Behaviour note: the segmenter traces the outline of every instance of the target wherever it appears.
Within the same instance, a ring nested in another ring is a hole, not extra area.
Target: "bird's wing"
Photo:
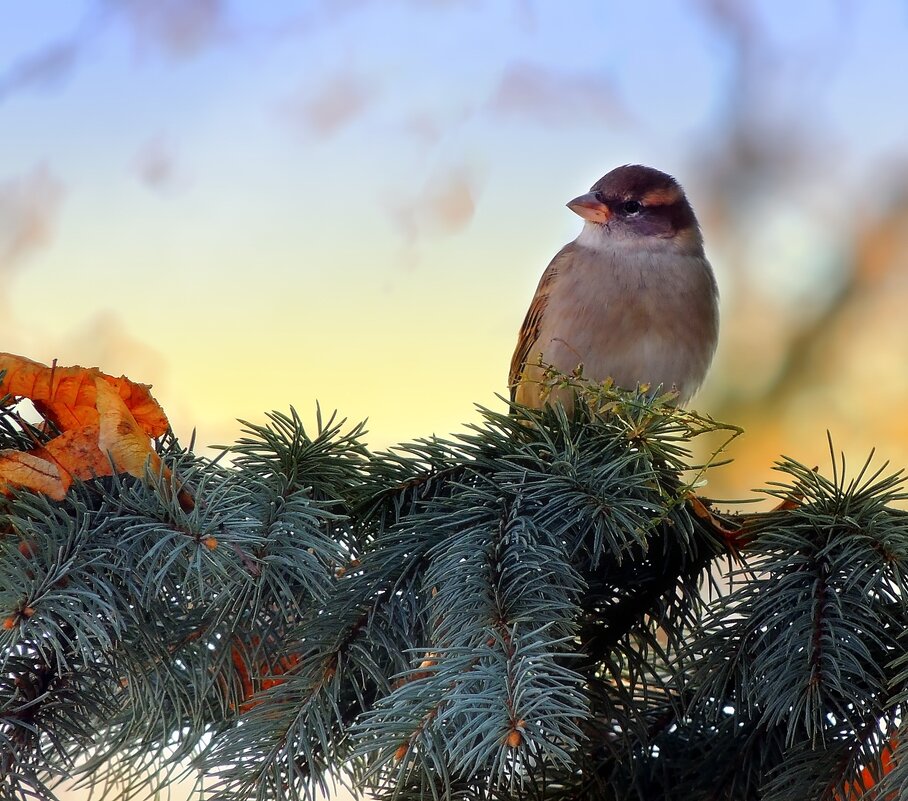
[[[569,265],[575,246],[573,242],[564,246],[552,260],[542,275],[520,330],[517,344],[511,360],[508,382],[511,400],[515,399],[516,390],[534,346],[538,338],[542,320],[548,301],[555,277]]]

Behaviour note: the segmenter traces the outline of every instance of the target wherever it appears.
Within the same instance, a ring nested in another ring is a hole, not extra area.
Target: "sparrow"
[[[510,368],[511,401],[535,409],[558,399],[570,411],[574,394],[568,387],[551,390],[543,384],[547,365],[568,376],[580,370],[585,378],[600,382],[610,379],[620,388],[633,390],[639,385],[676,391],[679,406],[687,402],[702,383],[714,354],[718,333],[718,291],[695,214],[679,183],[667,174],[646,166],[625,165],[608,172],[585,193],[566,204],[586,222],[576,239],[561,249],[544,271],[521,328]]]

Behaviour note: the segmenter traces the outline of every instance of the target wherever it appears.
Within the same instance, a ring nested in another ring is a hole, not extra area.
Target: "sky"
[[[644,3],[522,0],[35,0],[0,0],[0,348],[43,362],[91,366],[152,385],[178,436],[205,446],[230,443],[240,434],[239,418],[262,423],[266,411],[294,406],[313,423],[316,402],[355,421],[369,417],[368,443],[376,448],[434,433],[446,435],[477,419],[474,403],[502,409],[510,355],[537,280],[551,257],[580,230],[580,222],[564,205],[616,165],[641,162],[672,173],[683,183],[699,216],[722,296],[722,330],[715,365],[693,406],[750,428],[734,456],[741,471],[726,492],[759,485],[780,451],[820,463],[827,429],[861,461],[872,445],[908,462],[908,378],[904,310],[908,294],[908,3],[892,0],[782,3],[777,0],[654,0]]]
[[[709,208],[709,182],[700,178],[730,117],[741,48],[721,22],[744,8],[767,43],[766,75],[798,77],[754,88],[754,107],[775,118],[793,114],[820,131],[824,155],[797,191],[834,223],[855,197],[828,192],[830,185],[851,187],[868,207],[878,199],[866,180],[892,153],[904,158],[908,129],[903,76],[908,74],[908,6],[901,2],[733,3],[721,0],[635,3],[462,0],[309,0],[261,3],[256,0],[59,0],[55,2],[0,3],[0,327],[3,348],[46,363],[81,364],[150,384],[182,440],[196,428],[200,445],[228,443],[240,432],[236,417],[261,422],[265,411],[293,406],[312,421],[316,402],[354,420],[369,417],[369,443],[376,447],[432,433],[445,434],[476,418],[473,403],[501,407],[511,350],[536,282],[551,256],[578,232],[581,222],[563,205],[616,165],[637,161],[671,172],[687,187],[695,209]],[[769,255],[761,270],[795,300],[812,286],[817,224],[785,237],[784,255],[772,237],[751,244]],[[706,240],[727,305],[742,288],[727,249],[701,212]],[[724,342],[700,400],[708,409],[730,379],[733,346]]]

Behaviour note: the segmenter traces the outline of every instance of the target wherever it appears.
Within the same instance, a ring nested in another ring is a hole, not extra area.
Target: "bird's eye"
[[[621,207],[622,211],[626,214],[631,215],[639,213],[643,207],[639,201],[635,200],[630,200],[623,203]]]

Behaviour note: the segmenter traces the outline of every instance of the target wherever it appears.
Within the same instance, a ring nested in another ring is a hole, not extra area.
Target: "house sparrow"
[[[639,384],[677,390],[679,405],[689,400],[704,379],[718,340],[718,294],[714,275],[706,258],[697,219],[680,185],[669,175],[645,166],[627,165],[612,170],[593,185],[590,192],[572,200],[566,205],[586,221],[579,235],[556,255],[542,275],[522,326],[511,363],[509,381],[512,401],[535,409],[557,399],[570,408],[574,398],[570,389],[547,390],[543,383],[546,364],[567,375],[581,367],[583,376],[599,382],[611,378],[616,386],[632,390]]]

